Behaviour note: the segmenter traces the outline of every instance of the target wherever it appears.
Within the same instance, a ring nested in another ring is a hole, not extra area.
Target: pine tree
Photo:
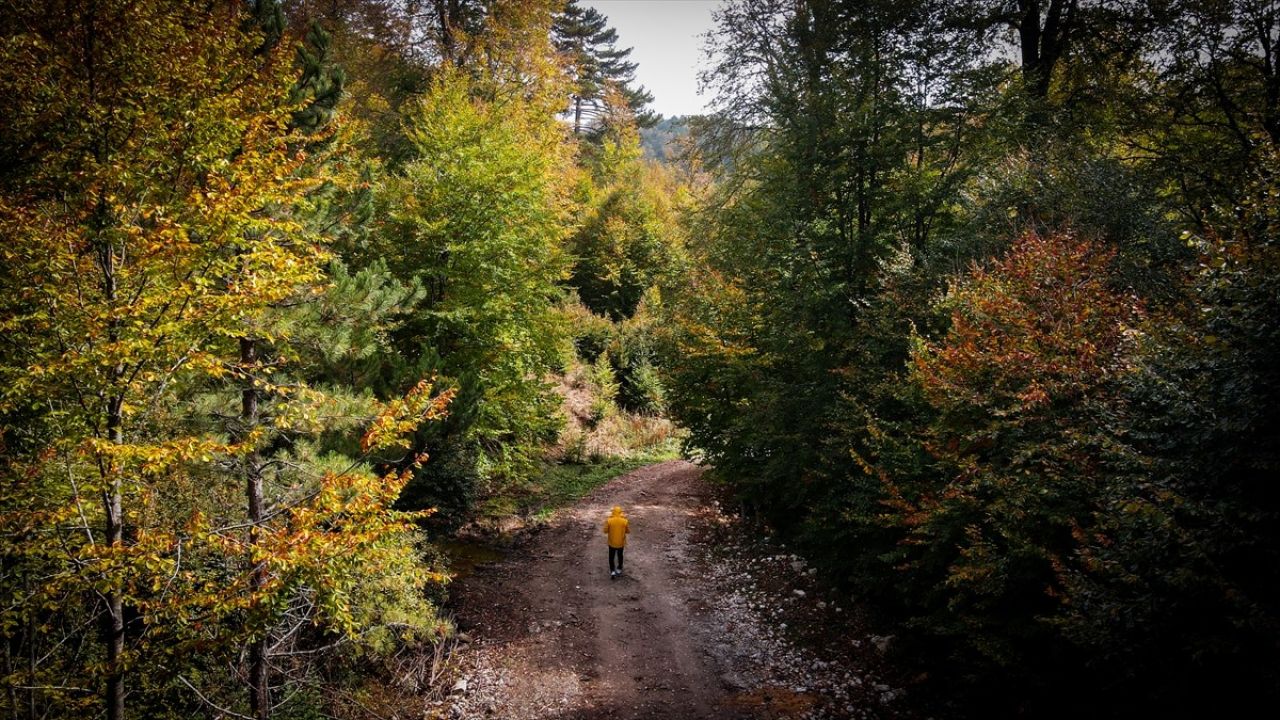
[[[289,98],[296,103],[306,103],[292,113],[292,126],[308,133],[317,133],[329,125],[335,117],[337,106],[343,96],[346,79],[345,71],[334,63],[331,56],[331,35],[318,23],[313,23],[307,33],[304,43],[299,44],[297,51],[297,63],[302,71]]]
[[[571,104],[574,133],[579,135],[617,110],[609,105],[620,102],[634,116],[637,126],[648,127],[656,123],[659,117],[646,107],[654,98],[643,86],[636,87],[634,74],[637,64],[629,60],[632,48],[617,48],[617,31],[608,25],[608,18],[593,8],[580,6],[577,0],[569,0],[562,13],[557,15],[553,27],[553,36],[556,49],[563,54],[573,81]],[[610,98],[612,90],[617,98]]]

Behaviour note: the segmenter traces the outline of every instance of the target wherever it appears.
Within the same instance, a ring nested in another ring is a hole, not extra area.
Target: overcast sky
[[[697,95],[697,70],[703,62],[701,36],[712,27],[711,13],[720,0],[582,0],[581,4],[593,7],[606,16],[610,25],[618,31],[618,47],[633,47],[631,59],[639,64],[636,72],[637,82],[647,88],[654,96],[653,109],[666,116],[703,113],[706,98]]]

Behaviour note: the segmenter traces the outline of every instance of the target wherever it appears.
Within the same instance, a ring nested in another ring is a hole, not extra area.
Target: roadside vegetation
[[[688,227],[692,272],[669,303],[674,329],[668,404],[720,477],[839,585],[862,598],[906,660],[926,670],[955,713],[1035,716],[1212,715],[1275,700],[1280,669],[1278,401],[1276,260],[1280,131],[1274,68],[1280,19],[1275,3],[1254,1],[809,2],[732,0],[721,7],[704,81],[715,91],[715,113],[692,128],[703,166],[714,178],[707,201]]]

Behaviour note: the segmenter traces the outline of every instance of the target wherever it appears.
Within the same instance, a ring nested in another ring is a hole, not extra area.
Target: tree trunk
[[[264,517],[263,500],[263,483],[260,453],[255,450],[245,456],[245,487],[249,522],[249,549],[250,561],[253,565],[250,577],[250,593],[257,597],[266,583],[266,571],[254,558]],[[251,714],[257,720],[269,720],[271,713],[269,678],[269,663],[266,627],[261,636],[252,640],[249,649],[249,684]],[[240,364],[245,376],[243,380],[241,421],[244,435],[249,435],[259,424],[259,397],[253,381],[258,359],[256,341],[249,338],[240,338]]]
[[[1280,49],[1273,44],[1272,36],[1277,20],[1276,13],[1268,13],[1255,21],[1257,38],[1263,52],[1262,61],[1262,68],[1264,84],[1264,103],[1262,124],[1272,144],[1280,146]]]
[[[124,620],[122,599],[119,592],[113,590],[106,593],[107,614],[105,626],[105,638],[107,653],[107,720],[123,720],[125,687],[122,660],[124,649]],[[118,551],[123,546],[123,513],[120,480],[113,472],[103,498],[106,515],[106,543]],[[117,398],[111,402],[112,409],[108,426],[112,442],[119,444],[122,440],[120,421],[121,401]]]
[[[122,660],[124,649],[124,608],[119,590],[108,590],[104,597],[107,607],[107,613],[104,624],[104,638],[107,654],[107,674],[106,703],[108,720],[123,720],[125,687]],[[106,522],[106,544],[118,553],[122,549],[124,537],[123,509],[120,478],[116,469],[107,466],[108,483],[103,492],[103,503]],[[123,399],[118,395],[108,402],[107,433],[111,442],[118,445],[123,443],[122,420]]]
[[[103,623],[103,635],[107,664],[105,698],[107,720],[123,720],[125,712],[125,686],[122,662],[124,650],[124,609],[120,591],[108,589],[104,594],[107,613]],[[99,472],[105,483],[102,497],[105,520],[105,543],[117,553],[122,549],[124,538],[122,488],[118,471],[109,460],[99,459]],[[118,284],[115,248],[101,233],[111,224],[105,199],[99,197],[93,222],[96,238],[97,264],[101,274],[103,297],[108,306],[114,309],[118,292]],[[112,369],[110,387],[115,394],[105,399],[105,434],[111,444],[123,444],[123,390],[120,386],[126,369],[118,362]],[[97,82],[96,5],[91,5],[84,20],[85,28],[84,63],[87,70],[88,93],[91,105],[97,102]],[[98,163],[107,161],[106,137],[101,135],[95,141],[93,154]],[[119,320],[111,320],[107,327],[108,340],[113,343],[119,340]]]
[[[1022,13],[1017,26],[1021,55],[1021,69],[1027,93],[1034,105],[1031,109],[1033,119],[1043,120],[1053,73],[1060,60],[1065,53],[1076,21],[1077,0],[1051,0],[1042,22],[1041,11],[1042,0],[1019,0],[1019,9]]]
[[[1020,0],[1020,8],[1022,14],[1017,27],[1021,56],[1021,71],[1027,92],[1037,101],[1042,100],[1046,97],[1048,84],[1041,63],[1040,49],[1041,35],[1040,2],[1036,0]]]
[[[462,9],[458,0],[434,0],[439,26],[442,59],[448,64],[453,64],[460,67],[464,61],[463,53],[459,52],[457,35],[455,29],[461,18]]]
[[[103,594],[107,612],[103,624],[103,640],[107,655],[106,691],[105,700],[107,720],[123,720],[125,704],[124,670],[122,666],[124,650],[124,609],[120,590],[110,589]],[[105,483],[102,498],[105,521],[105,542],[115,553],[123,550],[124,528],[122,489],[119,472],[110,459],[99,459],[99,471]],[[123,364],[118,363],[112,368],[110,386],[115,394],[106,399],[105,412],[105,433],[108,440],[115,445],[123,444],[123,418],[124,396],[120,383],[124,380],[125,370]],[[102,277],[103,296],[108,306],[114,307],[118,292],[118,286],[115,248],[110,242],[98,239],[97,260]],[[99,202],[95,224],[101,229],[107,225],[105,204]],[[118,320],[113,320],[108,324],[107,337],[113,343],[119,340]]]

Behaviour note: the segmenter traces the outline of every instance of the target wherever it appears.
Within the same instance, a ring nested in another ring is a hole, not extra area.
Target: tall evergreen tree
[[[569,0],[562,12],[556,16],[553,31],[554,46],[565,56],[573,82],[572,105],[574,134],[581,134],[618,110],[610,105],[620,100],[634,117],[637,125],[647,128],[657,122],[659,117],[646,107],[654,98],[643,86],[635,86],[634,74],[637,64],[629,60],[632,49],[615,47],[618,39],[616,30],[608,25],[608,18],[595,9],[581,6],[577,0]],[[616,93],[616,98],[611,98],[611,90]]]
[[[330,34],[318,23],[313,23],[308,31],[304,42],[298,45],[296,56],[301,73],[291,93],[290,99],[296,102],[305,102],[304,106],[294,111],[292,115],[292,126],[307,133],[315,133],[325,128],[335,117],[337,106],[343,96],[346,75],[344,70],[333,62],[331,48],[332,43]]]

